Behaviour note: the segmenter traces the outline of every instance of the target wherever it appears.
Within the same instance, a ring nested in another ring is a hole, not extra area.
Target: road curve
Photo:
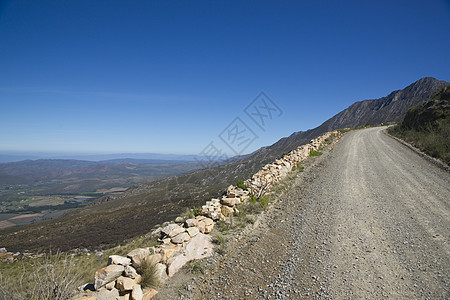
[[[450,299],[450,174],[440,169],[386,134],[384,127],[348,132],[334,149],[315,159],[294,179],[291,187],[264,217],[260,226],[229,251],[210,274],[196,281],[191,296],[196,299],[430,299]]]

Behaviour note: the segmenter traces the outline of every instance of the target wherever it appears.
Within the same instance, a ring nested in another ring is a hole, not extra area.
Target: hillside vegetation
[[[412,144],[429,155],[440,159],[450,166],[450,85],[438,92],[435,96],[430,99],[412,107],[407,113],[403,121],[397,126],[390,128],[389,133],[402,139]]]

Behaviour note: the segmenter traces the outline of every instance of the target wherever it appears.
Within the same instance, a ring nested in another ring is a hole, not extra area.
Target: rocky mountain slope
[[[408,110],[403,121],[399,125],[389,129],[389,133],[402,139],[413,145],[433,157],[438,158],[450,166],[450,85],[444,88],[431,99],[418,104]]]
[[[11,229],[0,232],[0,239],[7,248],[13,250],[43,248],[56,248],[67,249],[77,247],[93,247],[117,243],[124,236],[131,237],[148,232],[154,225],[173,219],[185,208],[200,205],[210,198],[219,196],[229,184],[235,184],[237,180],[249,177],[266,164],[325,132],[341,128],[396,121],[403,117],[409,107],[429,98],[447,83],[436,79],[427,77],[419,80],[404,89],[393,92],[387,96],[376,100],[367,100],[356,103],[325,122],[317,128],[291,135],[268,147],[262,148],[246,158],[220,167],[202,170],[149,183],[136,185],[122,194],[102,198],[94,205],[53,221],[29,226],[18,231]],[[44,230],[47,235],[41,235]],[[37,241],[36,236],[40,237]]]

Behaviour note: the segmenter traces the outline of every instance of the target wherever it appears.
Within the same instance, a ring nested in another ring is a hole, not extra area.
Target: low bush
[[[239,189],[240,188],[244,190],[247,190],[247,187],[245,183],[243,182],[245,181],[239,180],[238,180],[236,185]]]
[[[201,206],[194,206],[192,210],[192,211],[195,217],[196,216],[202,215],[201,214],[202,210]]]
[[[215,227],[221,232],[225,233],[226,232],[230,229],[230,225],[224,222],[224,221],[221,221],[217,222]],[[229,218],[232,219],[232,217]]]
[[[188,261],[187,267],[192,274],[204,274],[204,268],[201,263],[197,260],[193,260],[189,262]]]
[[[292,168],[292,172],[293,171],[299,170],[297,171],[302,172],[304,171],[304,167],[300,161],[297,165]]]
[[[265,196],[262,196],[259,200],[259,205],[264,209],[266,209],[268,206],[269,202],[269,198],[266,194]]]
[[[216,244],[217,245],[222,245],[226,243],[226,239],[224,235],[220,232],[216,231],[214,231],[211,236],[212,236],[212,243]]]
[[[313,157],[322,155],[323,153],[319,151],[311,150],[309,154],[310,157]]]
[[[141,285],[144,287],[153,288],[157,288],[160,283],[157,276],[156,271],[156,264],[155,264],[148,260],[145,260],[141,265],[138,271],[142,277],[141,281]]]

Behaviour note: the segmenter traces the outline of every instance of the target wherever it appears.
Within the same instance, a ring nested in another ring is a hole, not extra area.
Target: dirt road
[[[262,219],[259,226],[226,254],[212,273],[197,280],[187,295],[195,299],[379,299],[450,299],[450,174],[438,168],[395,140],[383,133],[384,128],[372,128],[348,133],[333,150],[315,159],[294,181],[292,186]]]

